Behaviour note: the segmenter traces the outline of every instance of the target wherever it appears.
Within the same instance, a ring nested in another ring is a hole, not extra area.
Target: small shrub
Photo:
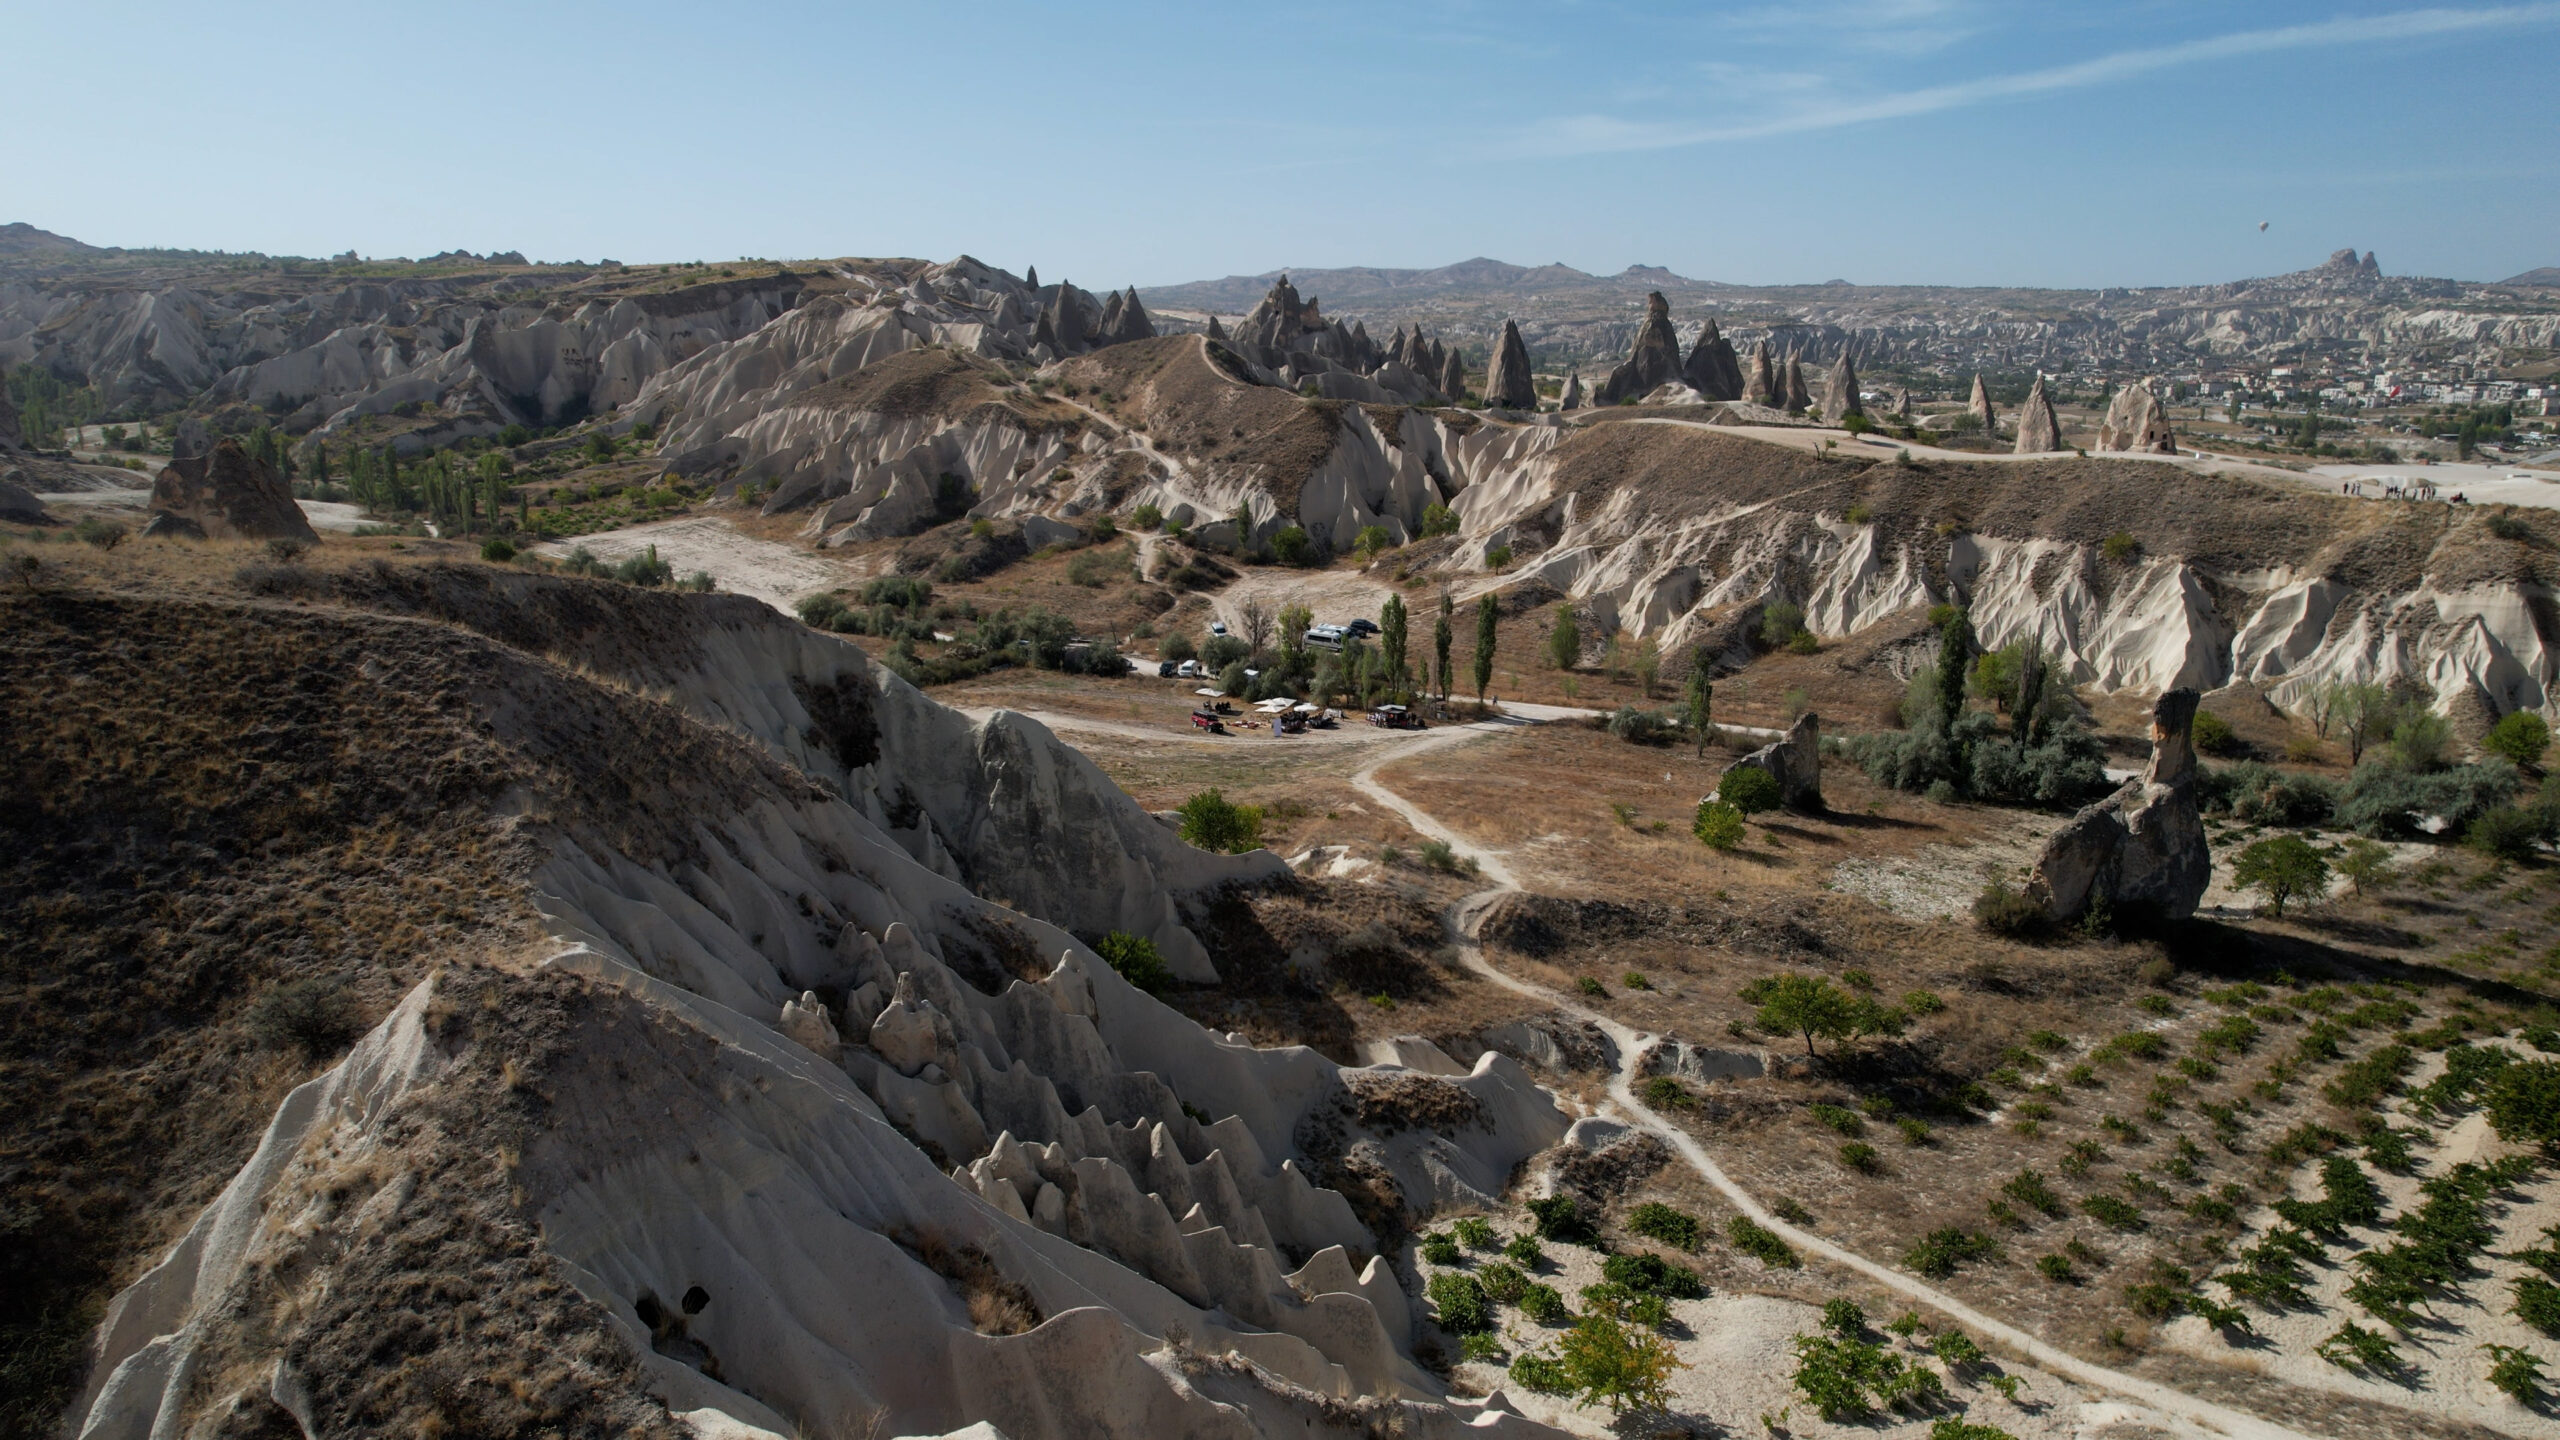
[[[1743,766],[1727,773],[1720,784],[1717,798],[1747,816],[1767,811],[1776,807],[1780,799],[1780,788],[1775,777],[1757,766]]]
[[[1217,788],[1193,794],[1177,811],[1181,839],[1195,847],[1215,853],[1243,853],[1260,847],[1262,813],[1258,807],[1236,805],[1226,800]]]
[[[1468,1249],[1481,1250],[1494,1250],[1500,1243],[1500,1238],[1483,1217],[1469,1216],[1456,1220],[1451,1227],[1454,1238]]]
[[[1770,1269],[1794,1269],[1800,1266],[1800,1259],[1779,1235],[1745,1216],[1735,1215],[1727,1221],[1727,1239],[1738,1252],[1759,1260]]]
[[[1997,1242],[1987,1235],[1965,1231],[1957,1227],[1949,1226],[1933,1230],[1905,1253],[1904,1264],[1915,1272],[1929,1278],[1941,1279],[1951,1275],[1963,1264],[1995,1258],[2000,1251]]]
[[[2399,1369],[2401,1362],[2395,1346],[2386,1336],[2348,1321],[2315,1348],[2315,1353],[2329,1363],[2343,1369],[2388,1373]]]
[[[1640,1097],[1647,1107],[1659,1111],[1695,1109],[1697,1101],[1694,1095],[1675,1078],[1668,1076],[1653,1076],[1646,1081]]]
[[[1693,834],[1711,849],[1726,851],[1736,848],[1744,838],[1745,824],[1743,812],[1733,805],[1721,800],[1707,800],[1699,804],[1693,824]]]
[[[1420,1256],[1427,1263],[1439,1266],[1449,1266],[1458,1264],[1462,1257],[1457,1243],[1447,1235],[1436,1233],[1424,1236],[1418,1248]]]
[[[1161,994],[1172,986],[1174,978],[1159,949],[1150,938],[1115,930],[1096,943],[1094,949],[1123,979],[1149,994]]]
[[[2008,885],[2005,880],[1994,877],[1973,903],[1972,914],[1978,926],[1989,933],[2014,938],[2031,935],[2041,929],[2045,922],[2044,908],[2023,892]]]
[[[1545,1261],[1544,1251],[1536,1235],[1524,1233],[1513,1237],[1504,1244],[1502,1253],[1511,1262],[1527,1269],[1533,1270]]]
[[[2516,710],[2501,718],[2486,734],[2481,743],[2486,752],[2503,757],[2515,765],[2528,768],[2538,766],[2550,744],[2551,734],[2549,724],[2533,711]]]
[[[252,1040],[266,1049],[299,1051],[306,1059],[314,1060],[337,1053],[364,1031],[364,1023],[342,982],[329,976],[288,980],[268,989],[250,1008],[247,1027]]]
[[[70,529],[71,537],[91,546],[103,553],[110,552],[122,544],[129,534],[124,524],[95,515],[83,519]]]
[[[1486,1264],[1478,1273],[1479,1282],[1492,1300],[1503,1304],[1517,1304],[1530,1283],[1523,1271],[1511,1264],[1501,1261],[1494,1261]]]
[[[2129,1232],[2144,1229],[2146,1223],[2138,1209],[2122,1199],[2111,1195],[2099,1194],[2085,1197],[2081,1204],[2082,1212],[2112,1228]]]
[[[1468,1363],[1500,1364],[1505,1358],[1507,1353],[1496,1336],[1488,1333],[1466,1334],[1461,1337],[1461,1358]]]
[[[1597,1243],[1599,1236],[1593,1221],[1582,1213],[1576,1200],[1570,1196],[1556,1196],[1527,1202],[1534,1220],[1538,1236],[1549,1241],[1589,1246]]]
[[[1443,1330],[1460,1336],[1491,1331],[1495,1324],[1492,1306],[1481,1284],[1473,1277],[1462,1273],[1442,1272],[1433,1276],[1425,1292],[1435,1307],[1437,1322]]]
[[[2048,1280],[2057,1283],[2072,1283],[2077,1277],[2070,1260],[2062,1254],[2045,1254],[2036,1261],[2037,1272]]]
[[[1818,1122],[1845,1136],[1857,1136],[1863,1132],[1863,1122],[1857,1113],[1846,1108],[1826,1103],[1815,1103],[1809,1107],[1809,1114]]]
[[[1607,1281],[1638,1294],[1657,1295],[1673,1299],[1701,1299],[1706,1293],[1705,1285],[1695,1273],[1650,1254],[1618,1254],[1605,1257],[1602,1274]]]
[[[2196,749],[2207,755],[2228,756],[2243,751],[2245,747],[2228,721],[2210,710],[2199,707],[2194,715],[2191,732]]]
[[[2061,1217],[2065,1212],[2064,1202],[2039,1173],[2030,1168],[2022,1170],[2003,1184],[2002,1193],[2012,1200],[2051,1217]]]
[[[2101,553],[2109,562],[2128,563],[2139,556],[2142,548],[2139,541],[2128,532],[2120,530],[2107,535],[2101,543]]]
[[[1513,1382],[1535,1393],[1557,1395],[1570,1393],[1573,1388],[1572,1380],[1563,1363],[1553,1356],[1523,1353],[1512,1361],[1507,1373]]]
[[[1873,1175],[1881,1172],[1882,1166],[1879,1154],[1872,1145],[1859,1141],[1852,1141],[1839,1146],[1838,1157],[1842,1166],[1862,1174]]]
[[[1685,1251],[1695,1250],[1701,1237],[1701,1228],[1695,1216],[1660,1202],[1649,1202],[1635,1208],[1628,1216],[1627,1227],[1631,1233],[1657,1240]]]
[[[2527,1324],[2547,1336],[2560,1338],[2560,1287],[2541,1275],[2525,1275],[2514,1280],[2512,1313]]]
[[[1560,1324],[1570,1319],[1570,1314],[1559,1292],[1552,1286],[1542,1283],[1530,1283],[1522,1291],[1518,1301],[1519,1309],[1531,1320],[1544,1325]]]
[[[2540,1360],[2529,1352],[2519,1348],[2489,1343],[2481,1348],[2491,1357],[2492,1364],[2488,1378],[2493,1386],[2526,1407],[2538,1407],[2542,1397]]]

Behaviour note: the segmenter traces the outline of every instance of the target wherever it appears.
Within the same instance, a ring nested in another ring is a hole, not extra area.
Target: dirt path
[[[1928,1306],[2058,1376],[2138,1402],[2186,1432],[2245,1440],[2301,1440],[2300,1432],[2178,1392],[2161,1384],[2094,1365],[1994,1318],[1912,1276],[1891,1269],[1781,1220],[1728,1176],[1691,1134],[1648,1109],[1635,1095],[1636,1065],[1654,1036],[1582,1006],[1562,994],[1509,975],[1490,963],[1476,937],[1482,920],[1496,899],[1521,887],[1500,853],[1475,845],[1377,780],[1377,771],[1389,762],[1474,738],[1478,726],[1441,732],[1370,760],[1349,778],[1354,788],[1400,815],[1417,833],[1436,837],[1475,862],[1492,886],[1456,902],[1448,913],[1464,964],[1496,984],[1595,1025],[1609,1035],[1622,1059],[1608,1091],[1622,1118],[1660,1138],[1737,1209],[1797,1247],[1866,1276],[1911,1301]]]

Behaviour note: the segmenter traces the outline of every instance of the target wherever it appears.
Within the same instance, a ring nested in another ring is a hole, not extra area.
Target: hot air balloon
[[[2260,232],[2268,230],[2269,222],[2263,220],[2259,222],[2257,227]]]

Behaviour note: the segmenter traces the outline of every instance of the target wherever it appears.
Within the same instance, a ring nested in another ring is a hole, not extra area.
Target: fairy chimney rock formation
[[[1206,337],[1213,340],[1222,340],[1227,338],[1227,333],[1215,314],[1211,314],[1208,319],[1206,330]]]
[[[1659,291],[1648,293],[1646,313],[1627,360],[1614,368],[1598,390],[1595,403],[1603,406],[1614,405],[1623,400],[1645,396],[1663,384],[1683,379],[1683,360],[1670,319],[1667,300]]]
[[[1987,436],[1997,435],[1997,416],[1983,378],[1978,373],[1974,378],[1967,410],[1980,424],[1983,433]]]
[[[2211,877],[2210,856],[2195,796],[2197,766],[2190,732],[2200,696],[2192,687],[2166,691],[2155,704],[2151,729],[2154,749],[2145,770],[2112,795],[2085,808],[2047,839],[2025,892],[2054,923],[2071,923],[2099,907],[2120,921],[2140,916],[2176,920],[2192,916]]]
[[[1579,373],[1572,373],[1568,376],[1561,393],[1559,409],[1563,411],[1572,411],[1582,407],[1584,399]]]
[[[1715,320],[1711,316],[1705,323],[1684,365],[1684,376],[1691,387],[1710,400],[1732,401],[1744,398],[1745,384],[1739,359],[1731,344],[1723,337]]]
[[[1859,400],[1859,384],[1849,355],[1844,351],[1829,373],[1821,415],[1825,424],[1839,424],[1848,417],[1865,415]]]
[[[2098,448],[2109,451],[2176,455],[2178,451],[2165,409],[2148,380],[2130,382],[2115,395],[2101,428]]]
[[[1783,396],[1769,341],[1764,338],[1756,346],[1743,397],[1747,403],[1775,408],[1782,402]]]
[[[263,463],[249,456],[237,441],[227,436],[209,445],[203,428],[191,421],[180,426],[171,463],[161,471],[153,486],[145,535],[219,539],[293,539],[315,544],[318,538],[284,482]]]
[[[1724,773],[1725,778],[1745,768],[1763,770],[1778,782],[1781,806],[1794,811],[1819,813],[1826,807],[1820,788],[1820,732],[1818,715],[1809,711],[1796,720],[1784,737],[1735,761]]]
[[[1465,398],[1465,368],[1460,350],[1453,347],[1447,351],[1445,362],[1439,374],[1438,384],[1441,392],[1450,403],[1456,404]],[[1534,406],[1534,390],[1532,390],[1532,406]]]
[[[2039,374],[2018,414],[2014,453],[2022,454],[2055,452],[2062,449],[2058,418],[2046,392],[2044,378]]]
[[[1485,385],[1484,402],[1488,407],[1533,411],[1538,405],[1529,357],[1515,322],[1506,321],[1499,346],[1488,370]]]
[[[1784,397],[1781,407],[1791,413],[1801,413],[1811,409],[1813,403],[1799,359],[1790,357],[1784,368]]]

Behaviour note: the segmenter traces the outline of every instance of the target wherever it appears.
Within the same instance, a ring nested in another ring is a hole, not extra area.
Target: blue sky
[[[0,221],[21,219],[95,243],[382,255],[518,248],[539,259],[969,254],[1094,287],[1165,283],[1287,266],[1430,266],[1478,255],[1606,272],[1639,262],[1720,280],[2139,285],[2221,280],[2303,267],[2345,244],[2378,251],[2386,271],[2491,279],[2560,260],[2560,135],[2550,104],[2560,60],[2560,0],[2489,4],[1818,0],[1691,5],[1590,0],[1070,6],[986,0],[944,5],[232,4],[89,0],[6,10],[16,63],[0,95]]]

